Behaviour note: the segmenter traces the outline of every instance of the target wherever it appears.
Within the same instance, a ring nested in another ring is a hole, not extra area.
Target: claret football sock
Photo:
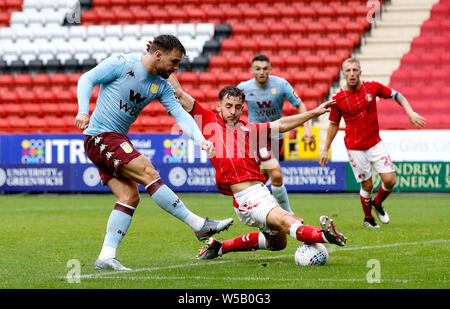
[[[373,218],[371,210],[372,208],[371,204],[372,198],[372,193],[366,191],[361,188],[360,193],[360,199],[363,211],[366,219],[370,219]]]
[[[299,241],[311,244],[312,243],[324,243],[328,242],[323,233],[323,232],[321,228],[315,226],[303,225],[299,222],[293,224],[290,229],[290,236],[295,239]]]
[[[272,183],[271,188],[272,194],[280,206],[281,208],[285,210],[291,214],[293,214],[293,211],[291,210],[287,191],[283,183],[281,186],[274,186]]]
[[[121,203],[117,202],[108,219],[107,228],[102,250],[98,258],[102,260],[115,257],[116,250],[121,242],[127,231],[131,223],[132,218],[135,208],[131,206]]]
[[[175,193],[158,178],[158,179],[151,183],[145,187],[146,190],[158,206],[167,212],[171,214],[191,227],[195,231],[199,231],[203,226],[205,219],[198,216],[191,212],[184,204]]]

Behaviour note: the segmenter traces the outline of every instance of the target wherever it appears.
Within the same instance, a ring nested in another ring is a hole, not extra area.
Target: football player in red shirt
[[[339,129],[339,122],[343,116],[346,125],[344,142],[347,149],[350,163],[357,182],[361,184],[360,198],[365,217],[363,225],[369,228],[380,228],[371,213],[372,207],[382,223],[387,224],[390,220],[389,216],[382,206],[382,202],[387,198],[392,191],[396,183],[396,178],[394,166],[380,138],[376,104],[376,97],[386,98],[392,98],[404,109],[412,125],[420,129],[425,126],[425,119],[415,112],[413,110],[405,97],[400,93],[375,81],[360,81],[361,69],[359,60],[351,58],[344,61],[342,69],[343,75],[346,80],[346,85],[333,96],[337,103],[331,109],[329,117],[330,123],[328,130],[325,145],[321,152],[319,161],[322,166],[328,162],[328,150]],[[372,200],[373,183],[372,179],[372,167],[379,174],[382,182],[374,200]]]
[[[217,105],[217,113],[204,108],[189,95],[183,91],[176,78],[172,75],[169,79],[183,108],[191,114],[207,140],[211,141],[215,146],[215,155],[209,158],[216,171],[216,184],[220,192],[234,197],[234,209],[240,221],[247,225],[259,228],[261,232],[250,233],[222,242],[210,237],[197,256],[198,259],[211,259],[229,252],[263,249],[274,250],[283,250],[287,245],[287,234],[300,241],[308,243],[333,243],[340,246],[344,246],[347,238],[335,230],[333,220],[326,216],[320,216],[320,228],[315,226],[303,225],[303,220],[281,208],[265,185],[266,178],[261,174],[257,156],[262,152],[257,150],[265,146],[270,150],[270,137],[294,129],[310,119],[328,112],[334,101],[330,101],[322,104],[315,109],[304,113],[282,118],[269,123],[247,123],[240,120],[244,105],[245,94],[239,89],[233,86],[224,87],[219,94],[219,101]]]

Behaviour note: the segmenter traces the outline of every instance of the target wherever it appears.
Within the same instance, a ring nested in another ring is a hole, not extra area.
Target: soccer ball
[[[297,249],[295,253],[295,261],[296,265],[302,266],[313,265],[324,265],[327,261],[328,257],[328,253],[326,247],[320,243],[310,244],[302,243]]]

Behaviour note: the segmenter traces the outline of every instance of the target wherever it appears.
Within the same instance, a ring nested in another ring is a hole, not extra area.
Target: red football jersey
[[[339,124],[342,116],[346,124],[344,141],[347,149],[352,150],[366,150],[377,144],[381,139],[379,135],[379,126],[377,116],[376,97],[387,98],[392,98],[395,94],[394,90],[376,81],[362,81],[361,88],[355,92],[348,91],[342,88],[332,97],[337,101],[330,111],[329,120],[334,123]]]
[[[257,150],[260,146],[269,148],[270,135],[269,137],[270,123],[247,123],[240,121],[234,125],[225,123],[221,117],[213,112],[205,109],[196,101],[194,107],[190,113],[202,131],[205,138],[213,143],[215,147],[215,155],[210,160],[216,171],[216,185],[221,193],[231,195],[230,185],[249,180],[257,180],[265,183],[266,179],[261,173],[259,165],[256,160]]]

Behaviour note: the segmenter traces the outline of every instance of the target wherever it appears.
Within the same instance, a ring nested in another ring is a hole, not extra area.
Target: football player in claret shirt
[[[425,126],[425,119],[418,114],[414,112],[407,100],[402,94],[376,81],[360,81],[361,69],[359,60],[351,58],[344,61],[342,68],[346,83],[332,98],[336,100],[336,104],[332,106],[329,118],[330,122],[327,134],[326,142],[319,159],[322,166],[328,162],[328,150],[339,129],[339,122],[343,116],[346,124],[344,142],[347,149],[350,164],[357,182],[361,184],[360,198],[365,218],[363,225],[369,228],[380,228],[372,215],[373,208],[380,221],[385,224],[389,223],[390,219],[382,204],[392,191],[396,183],[396,177],[393,163],[380,138],[376,104],[376,97],[386,98],[392,98],[404,109],[412,125],[420,129]],[[380,176],[382,182],[374,199],[372,200],[373,183],[372,178],[372,167]]]
[[[269,57],[262,54],[258,54],[252,59],[251,66],[251,74],[255,77],[249,80],[241,82],[237,87],[245,93],[245,102],[247,103],[249,118],[249,122],[256,123],[270,122],[281,118],[285,99],[298,109],[298,113],[302,113],[307,111],[306,107],[287,80],[270,74],[271,70],[271,65]],[[260,167],[263,174],[269,176],[271,180],[271,189],[273,195],[282,208],[291,213],[293,213],[290,207],[288,193],[283,183],[281,166],[278,161],[279,157],[279,153],[282,147],[283,137],[281,133],[279,136],[273,136],[274,141],[272,150],[268,152],[264,147],[260,151],[262,155],[260,162]],[[303,124],[304,128],[304,140],[309,143],[313,143],[315,139],[310,127],[309,120]]]
[[[172,75],[169,79],[183,108],[191,114],[201,129],[206,139],[212,142],[215,147],[215,153],[210,159],[212,164],[216,171],[216,184],[220,192],[234,197],[234,209],[240,221],[246,225],[259,228],[260,232],[249,233],[233,239],[222,242],[210,237],[196,258],[201,259],[211,259],[229,252],[263,249],[274,250],[283,250],[287,245],[287,234],[299,241],[310,243],[331,243],[341,246],[345,245],[346,239],[341,233],[337,232],[332,220],[326,216],[320,216],[320,228],[315,226],[303,225],[303,220],[281,208],[265,185],[266,178],[261,174],[257,158],[259,148],[270,143],[270,136],[285,132],[295,128],[312,118],[330,111],[331,101],[322,104],[315,109],[304,113],[282,118],[273,122],[255,123],[246,123],[240,120],[244,105],[245,94],[235,86],[224,87],[219,93],[217,113],[203,108],[199,102],[183,91],[177,79]]]

